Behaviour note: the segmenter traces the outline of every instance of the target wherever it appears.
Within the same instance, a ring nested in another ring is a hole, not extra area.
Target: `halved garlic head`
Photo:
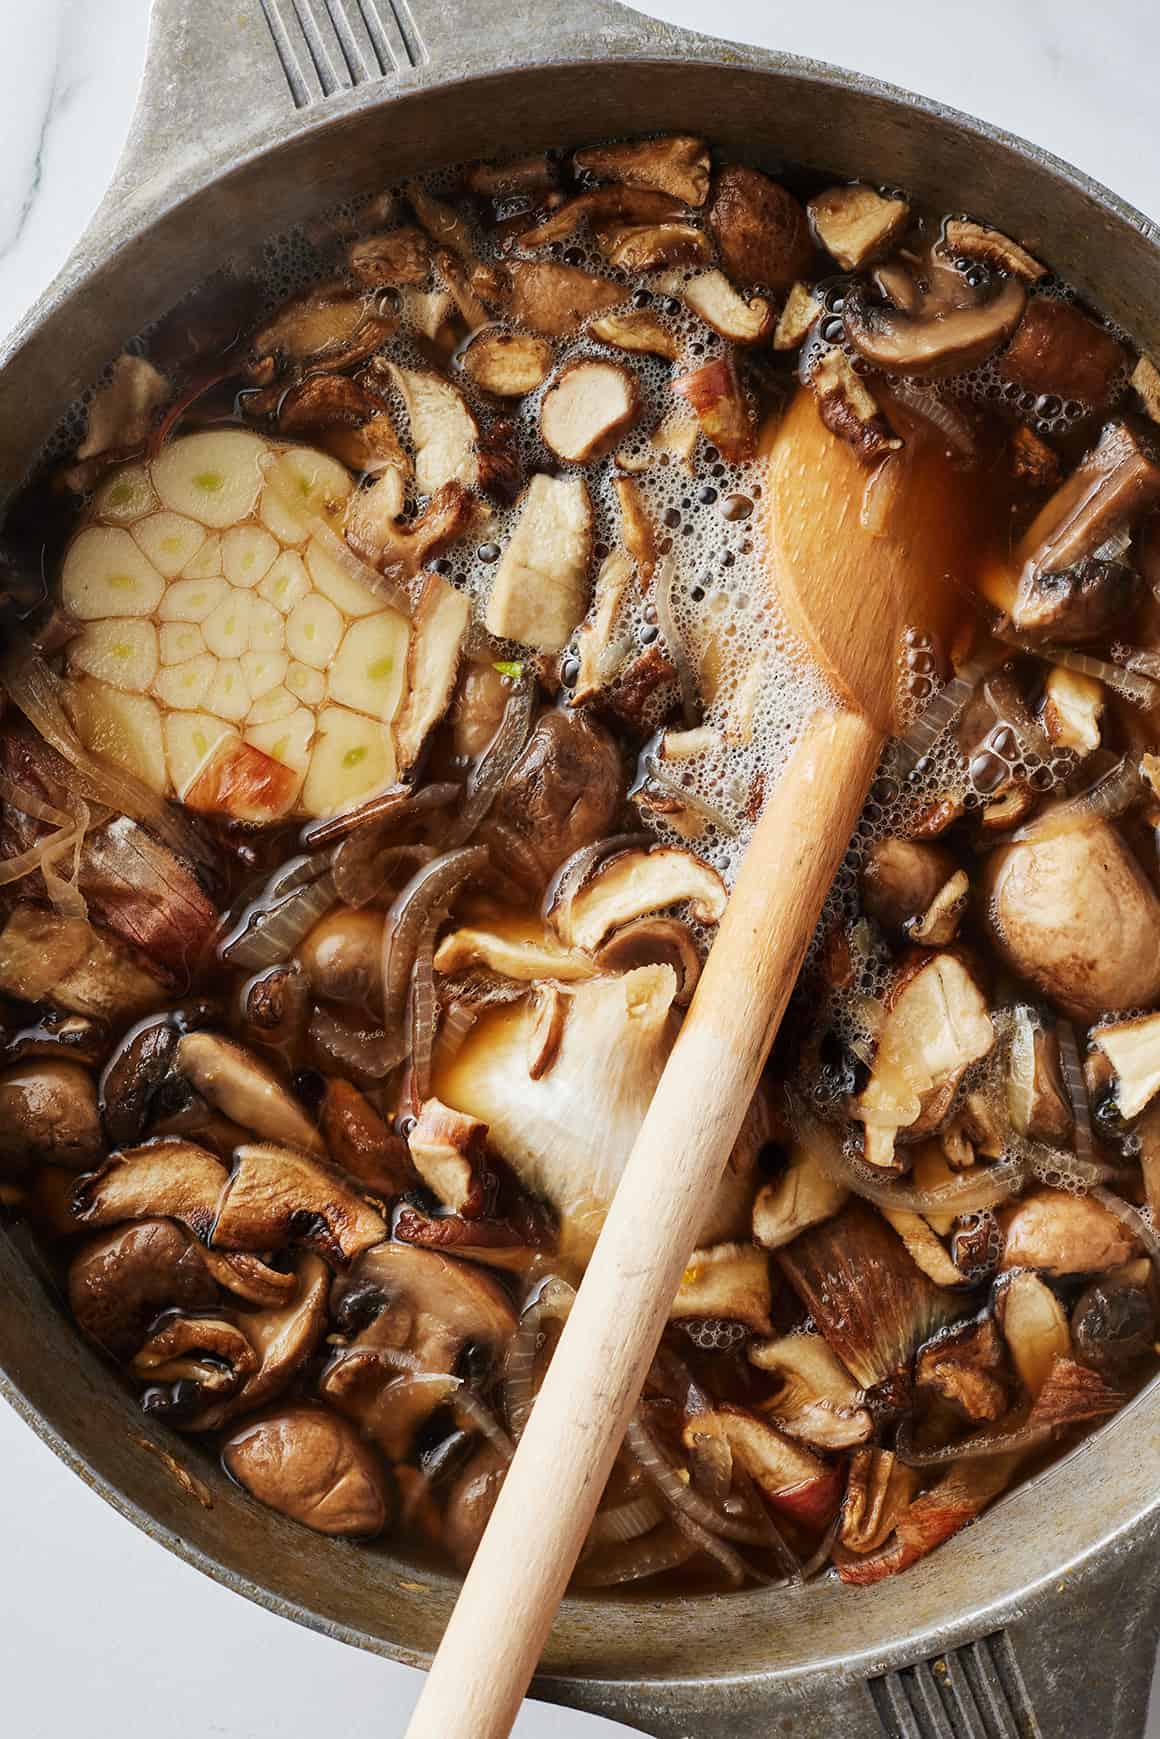
[[[293,813],[315,816],[336,813],[394,781],[399,763],[392,724],[406,695],[410,624],[341,563],[318,535],[319,521],[339,534],[353,481],[343,466],[325,454],[270,441],[240,428],[191,433],[168,444],[154,460],[124,466],[106,478],[66,553],[61,574],[61,602],[80,627],[67,652],[69,708],[86,747],[126,765],[158,791],[197,808],[260,824]]]

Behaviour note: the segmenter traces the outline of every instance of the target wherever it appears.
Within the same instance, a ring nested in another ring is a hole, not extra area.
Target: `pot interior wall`
[[[507,73],[374,106],[355,103],[191,195],[110,259],[32,335],[5,373],[6,401],[23,407],[0,431],[0,476],[13,483],[65,407],[125,339],[223,261],[310,212],[355,192],[380,188],[425,165],[666,126],[702,130],[734,154],[775,168],[780,161],[820,162],[842,174],[901,184],[936,202],[983,213],[1038,249],[1147,347],[1160,351],[1160,299],[1151,302],[1158,264],[1155,242],[1041,161],[909,104],[804,75],[690,61],[659,65],[608,62]],[[918,1630],[977,1623],[979,1611],[1056,1572],[1150,1503],[1148,1468],[1156,1466],[1160,1411],[1155,1393],[1119,1418],[1089,1445],[898,1583],[859,1593],[832,1586],[698,1601],[568,1602],[546,1661],[556,1674],[664,1679],[816,1669],[832,1658],[881,1657]],[[148,1424],[60,1314],[20,1247],[0,1238],[0,1360],[24,1406],[79,1471],[136,1520],[209,1573],[319,1628],[405,1658],[419,1659],[433,1649],[454,1593],[448,1580],[401,1564],[384,1552],[324,1541],[255,1506],[186,1444]],[[157,1449],[174,1456],[204,1483],[208,1504],[188,1489]]]

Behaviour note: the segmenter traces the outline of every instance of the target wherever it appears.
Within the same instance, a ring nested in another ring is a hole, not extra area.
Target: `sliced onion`
[[[1008,1110],[1016,1129],[1027,1129],[1031,1124],[1034,1106],[1036,1065],[1035,1042],[1038,1026],[1031,1009],[1024,1005],[1017,1005],[1012,1012],[1012,1025],[1008,1048],[1007,1069],[1007,1088]]]
[[[981,1459],[1037,1447],[1050,1439],[1054,1428],[1050,1426],[1031,1426],[1026,1423],[1006,1431],[983,1430],[951,1444],[928,1449],[919,1449],[912,1443],[910,1421],[904,1420],[899,1424],[895,1445],[895,1453],[904,1464],[918,1468],[938,1466],[964,1459]]]
[[[699,794],[687,789],[663,768],[656,756],[646,756],[644,764],[649,780],[675,798],[686,808],[701,816],[729,837],[737,837],[739,829],[721,810]]]
[[[701,714],[697,681],[683,636],[676,623],[673,611],[673,594],[677,580],[676,563],[670,554],[662,562],[656,573],[653,594],[657,615],[657,623],[678,676],[684,721],[690,729],[699,723]]]
[[[630,1420],[625,1436],[625,1445],[671,1511],[679,1526],[683,1519],[713,1535],[757,1547],[768,1547],[772,1542],[772,1523],[769,1529],[736,1521],[708,1502],[682,1478],[682,1470],[673,1462],[649,1430],[638,1409]]]
[[[1075,1157],[1081,1162],[1092,1162],[1094,1147],[1089,1102],[1080,1061],[1074,1028],[1070,1022],[1060,1021],[1057,1027],[1057,1034],[1062,1074],[1073,1116]]]
[[[816,1549],[800,1566],[800,1578],[803,1583],[813,1580],[827,1565],[840,1531],[843,1518],[843,1510],[840,1505]]]
[[[239,370],[236,363],[232,368],[202,375],[188,384],[169,406],[160,422],[151,433],[146,444],[146,459],[151,462],[156,459],[169,440],[178,422],[201,397],[214,388],[237,377]]]
[[[437,1040],[437,1055],[441,1065],[449,1064],[459,1053],[478,1021],[478,1010],[456,997],[447,1004],[442,1013]]]
[[[382,1079],[404,1060],[408,1047],[406,1038],[399,1032],[389,1034],[382,1030],[353,1028],[340,1021],[328,1010],[320,1006],[313,1011],[308,1029],[309,1037],[340,1071],[355,1073],[371,1079]]]
[[[434,982],[433,956],[436,932],[443,916],[442,909],[430,914],[424,926],[417,946],[410,991],[410,1052],[414,1091],[422,1102],[431,1094],[432,1066],[438,1011]]]
[[[1116,646],[1113,653],[1125,669],[1155,680],[1160,680],[1160,653],[1148,649],[1125,646]]]
[[[0,860],[0,886],[8,885],[38,871],[42,876],[48,898],[61,917],[83,920],[87,918],[87,906],[78,884],[81,854],[87,832],[95,822],[90,807],[81,798],[65,794],[70,806],[68,812],[52,806],[0,775],[0,799],[31,818],[55,828],[52,833],[39,839],[25,851]],[[58,861],[72,853],[71,874],[62,874],[57,867]]]
[[[406,784],[398,784],[378,793],[357,807],[311,823],[303,831],[303,842],[313,848],[334,844],[355,832],[379,824],[398,824],[453,801],[460,791],[460,786],[451,782],[427,784],[416,789]]]
[[[974,457],[977,451],[975,437],[967,422],[952,406],[941,399],[932,391],[904,378],[893,378],[889,389],[890,397],[902,404],[939,431],[951,448],[962,457]]]
[[[1016,844],[1049,839],[1086,826],[1097,820],[1111,820],[1123,814],[1146,793],[1146,786],[1137,764],[1127,754],[1086,790],[1049,808],[1011,834],[1011,842]]]
[[[622,1544],[639,1538],[648,1533],[664,1519],[664,1511],[651,1495],[645,1492],[617,1505],[598,1511],[588,1532],[586,1543],[588,1548],[609,1544]]]
[[[978,684],[988,673],[994,662],[994,653],[988,653],[970,660],[943,686],[895,746],[894,753],[901,777],[909,775],[951,724],[962,712]]]
[[[1065,646],[1053,645],[1030,645],[1017,636],[1000,633],[999,638],[1029,655],[1088,676],[1103,683],[1128,701],[1148,711],[1152,711],[1160,700],[1160,684],[1107,661]]]
[[[371,903],[382,894],[401,866],[409,863],[417,869],[433,861],[437,854],[435,847],[424,843],[417,843],[382,846],[368,853],[360,835],[353,835],[335,848],[332,861],[335,886],[341,900],[346,904],[360,908]]]
[[[682,1566],[694,1556],[696,1548],[692,1542],[670,1524],[654,1530],[644,1538],[609,1547],[580,1563],[572,1578],[573,1586],[589,1588],[610,1587],[641,1580]]]
[[[248,905],[235,926],[219,945],[219,956],[226,963],[252,970],[281,963],[289,959],[298,945],[321,918],[336,904],[337,894],[334,879],[322,862],[313,878],[294,885],[273,898],[262,897]]]
[[[514,1453],[513,1443],[476,1392],[461,1378],[443,1373],[418,1371],[401,1377],[390,1385],[391,1395],[397,1397],[418,1390],[434,1397],[431,1408],[447,1404],[456,1415],[462,1427],[476,1431],[510,1464]]]
[[[493,738],[478,760],[469,777],[461,813],[449,837],[449,843],[458,844],[470,838],[490,810],[526,745],[531,731],[535,699],[535,683],[525,677],[516,684],[506,704],[503,716]]]
[[[560,1277],[549,1277],[522,1313],[518,1327],[509,1344],[505,1358],[503,1377],[504,1413],[513,1436],[518,1440],[524,1430],[537,1392],[536,1363],[541,1347],[541,1338],[545,1325],[551,1322],[562,1324],[567,1318],[575,1298],[575,1289]]]
[[[384,931],[383,951],[384,1023],[390,1029],[402,1018],[418,946],[428,919],[436,909],[445,909],[462,886],[485,867],[489,860],[486,846],[462,847],[445,853],[420,869],[405,886],[391,906]]]
[[[991,1165],[971,1167],[946,1183],[919,1189],[896,1180],[888,1180],[858,1156],[846,1152],[836,1135],[832,1140],[824,1137],[810,1143],[811,1154],[825,1171],[856,1194],[879,1207],[923,1214],[971,1212],[999,1205],[1017,1193],[1025,1181],[1024,1161],[1016,1155],[1009,1155]]]

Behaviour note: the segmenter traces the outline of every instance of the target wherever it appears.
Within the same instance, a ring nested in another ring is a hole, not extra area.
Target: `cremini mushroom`
[[[1053,581],[1067,603],[1076,583],[1065,576],[1088,558],[1097,558],[1095,575],[1079,593],[1072,608],[1084,632],[1098,604],[1108,614],[1110,579],[1104,579],[1104,597],[1092,593],[1096,580],[1106,567],[1125,568],[1121,562],[1099,564],[1099,551],[1160,503],[1160,450],[1150,433],[1123,422],[1108,422],[1095,445],[1042,507],[1015,548],[1014,561],[1019,590],[1029,611],[1035,608],[1037,581]],[[1118,591],[1111,595],[1125,609],[1133,597],[1131,570],[1118,574]],[[1050,588],[1043,609],[1055,601]],[[1086,614],[1079,614],[1079,603],[1086,601]]]
[[[478,425],[462,394],[450,381],[433,372],[391,365],[390,378],[404,400],[415,450],[415,482],[420,495],[432,495],[443,484],[454,481],[469,489],[479,484]]]
[[[522,397],[540,387],[551,372],[553,357],[552,345],[541,337],[492,329],[480,333],[463,352],[461,364],[465,373],[478,387],[502,397]]]
[[[346,1420],[329,1411],[301,1405],[283,1408],[239,1428],[223,1447],[222,1458],[227,1471],[247,1491],[265,1505],[325,1535],[369,1538],[381,1533],[394,1516],[395,1498],[388,1471]]]
[[[966,1284],[966,1276],[961,1272],[936,1231],[924,1216],[904,1210],[891,1207],[882,1209],[883,1217],[901,1239],[911,1259],[937,1285],[943,1287],[955,1287]]]
[[[156,1327],[131,1360],[130,1371],[134,1378],[149,1385],[142,1403],[146,1410],[184,1425],[199,1414],[216,1413],[257,1369],[257,1354],[236,1322],[210,1312],[191,1316],[169,1313]]]
[[[348,268],[359,283],[370,288],[426,283],[430,273],[431,249],[426,233],[413,226],[404,225],[357,239],[348,246],[346,254]]]
[[[591,318],[602,314],[625,299],[622,289],[606,279],[578,268],[543,260],[516,262],[511,269],[512,285],[511,313],[518,322],[547,337],[569,336]]]
[[[73,1259],[68,1272],[68,1304],[79,1327],[118,1361],[130,1358],[142,1343],[151,1324],[166,1310],[199,1311],[213,1307],[221,1297],[198,1244],[185,1228],[171,1219],[143,1218],[130,1225],[117,1226],[86,1243]]]
[[[359,1006],[373,1006],[382,995],[382,956],[384,921],[383,912],[374,909],[339,906],[323,917],[308,933],[299,946],[297,958],[314,994],[333,1001]]]
[[[1059,481],[1061,466],[1059,456],[1051,446],[1028,425],[1019,425],[1010,433],[1009,448],[1012,471],[1015,477],[1035,489],[1053,488]]]
[[[921,917],[910,921],[906,927],[906,934],[911,942],[932,947],[945,946],[954,941],[969,901],[970,885],[966,871],[959,869],[940,888]]]
[[[261,384],[270,382],[278,368],[326,365],[334,369],[345,369],[376,351],[396,324],[393,317],[377,312],[374,302],[362,292],[353,292],[343,284],[322,285],[284,303],[271,321],[255,335],[250,376]]]
[[[982,991],[971,971],[956,954],[942,952],[922,957],[902,969],[889,995],[869,1082],[850,1106],[850,1115],[863,1124],[865,1153],[869,1163],[890,1168],[901,1164],[894,1147],[898,1134],[926,1134],[947,1115],[966,1068],[988,1054],[995,1042],[995,1032]]]
[[[1047,571],[1031,559],[1023,567],[1011,614],[1012,625],[1028,642],[1060,640],[1082,642],[1103,638],[1111,628],[1129,614],[1139,598],[1140,582],[1136,570],[1123,561],[1083,557],[1067,569]]]
[[[754,1201],[752,1227],[754,1239],[766,1249],[775,1250],[789,1243],[803,1231],[831,1217],[841,1209],[848,1198],[848,1193],[819,1162],[808,1142],[799,1140],[791,1150],[786,1168],[776,1179],[761,1186]]]
[[[160,1217],[180,1222],[204,1242],[210,1240],[228,1175],[225,1166],[211,1153],[191,1142],[175,1139],[160,1139],[113,1155],[100,1169],[80,1179],[73,1195],[74,1214],[80,1223],[96,1227],[114,1225],[124,1221]],[[269,1249],[270,1244],[255,1244],[253,1249]]]
[[[346,1275],[335,1279],[331,1297],[331,1313],[351,1338],[336,1347],[319,1384],[321,1395],[350,1417],[393,1460],[405,1456],[423,1420],[449,1397],[446,1386],[413,1381],[413,1377],[451,1376],[465,1348],[472,1347],[477,1358],[497,1358],[517,1326],[514,1312],[501,1285],[477,1268],[411,1244],[391,1242],[369,1249]]]
[[[492,818],[520,842],[523,857],[537,864],[545,883],[573,852],[606,836],[615,820],[623,796],[623,773],[616,743],[603,727],[576,713],[552,710],[540,717],[496,800]],[[502,860],[502,846],[492,850]]]
[[[407,1144],[403,1137],[395,1134],[363,1094],[349,1082],[333,1077],[327,1081],[319,1114],[321,1131],[333,1162],[379,1199],[388,1200],[413,1187],[416,1179]]]
[[[618,668],[624,661],[632,642],[627,635],[615,633],[624,598],[633,576],[633,563],[626,549],[618,547],[610,551],[599,569],[594,586],[592,607],[577,636],[576,645],[579,666],[570,701],[572,707],[584,706],[599,696],[615,677]]]
[[[323,1155],[326,1151],[313,1121],[270,1067],[241,1046],[210,1031],[184,1033],[174,1052],[174,1066],[206,1101],[243,1128],[268,1141],[287,1143],[310,1154]]]
[[[692,853],[681,848],[662,846],[621,852],[609,858],[576,888],[561,890],[547,911],[548,920],[565,944],[594,952],[614,930],[648,913],[687,902],[694,921],[714,926],[723,914],[728,894],[718,873]]]
[[[1047,276],[1047,269],[1024,248],[999,231],[970,219],[951,217],[945,223],[941,240],[941,249],[947,256],[968,258],[1032,284]]]
[[[503,977],[526,983],[546,979],[571,982],[595,976],[602,962],[595,962],[580,950],[564,947],[543,927],[530,924],[526,926],[507,925],[501,930],[491,930],[482,926],[466,925],[448,932],[440,942],[434,958],[435,971],[448,976],[455,976],[482,967]]]
[[[270,1251],[297,1243],[315,1249],[332,1261],[347,1262],[385,1236],[383,1217],[333,1171],[293,1149],[266,1143],[239,1146],[211,1235],[214,1247],[225,1251]]]
[[[441,486],[428,501],[421,514],[407,524],[398,519],[403,505],[400,473],[389,467],[365,489],[357,490],[351,498],[344,529],[346,539],[356,554],[393,576],[409,579],[429,560],[473,528],[479,521],[484,508],[464,486],[453,480]]]
[[[588,332],[601,342],[632,353],[655,354],[675,361],[679,354],[679,347],[671,329],[645,308],[613,314],[603,314],[589,322]]]
[[[814,254],[806,213],[798,201],[784,187],[755,169],[732,165],[714,178],[707,219],[729,276],[738,284],[759,284],[775,291],[787,291],[795,280],[807,276]]]
[[[1128,359],[1120,342],[1072,303],[1044,296],[1031,299],[1011,341],[999,361],[998,370],[1003,379],[1037,396],[1048,394],[1079,401],[1095,412],[1105,408]]]
[[[473,1558],[498,1497],[508,1467],[508,1458],[495,1446],[486,1444],[477,1450],[459,1476],[451,1490],[443,1517],[443,1543],[458,1567],[465,1571]]]
[[[165,987],[159,974],[143,967],[118,940],[98,931],[83,918],[67,918],[23,900],[13,908],[0,932],[0,992],[29,1002],[43,1002],[89,1018],[123,1022],[144,1014],[156,1004]]]
[[[791,287],[778,319],[773,336],[773,348],[781,352],[798,348],[805,340],[813,326],[823,311],[823,305],[813,288],[798,280]]]
[[[904,932],[908,924],[920,918],[956,871],[954,857],[943,848],[930,843],[891,836],[870,842],[867,848],[862,873],[862,901],[867,912],[886,928]]]
[[[89,1070],[77,1062],[47,1059],[25,1062],[0,1072],[0,1170],[18,1171],[30,1161],[80,1170],[94,1164],[104,1148],[95,1082]]]
[[[1090,1283],[1078,1299],[1072,1312],[1071,1329],[1078,1358],[1114,1379],[1129,1376],[1153,1352],[1156,1341],[1156,1314],[1147,1287],[1115,1282],[1110,1278]]]
[[[551,477],[537,472],[525,492],[519,521],[499,562],[485,612],[485,625],[496,637],[517,640],[545,652],[560,651],[587,611],[589,591],[588,572],[592,538],[592,507],[586,483],[582,476]]]
[[[1041,1188],[1028,1193],[1000,1215],[1005,1241],[1000,1268],[1007,1270],[1025,1267],[1053,1276],[1103,1272],[1128,1262],[1136,1253],[1136,1241],[1119,1220],[1095,1199],[1051,1188]]]
[[[779,1386],[771,1399],[758,1403],[761,1413],[770,1418],[788,1435],[824,1450],[850,1449],[866,1442],[873,1432],[873,1416],[861,1404],[861,1392],[821,1335],[798,1332],[749,1346],[748,1359],[757,1368],[776,1377]]]
[[[723,459],[731,463],[747,462],[755,452],[755,438],[747,404],[732,356],[720,356],[689,373],[675,378],[670,385],[673,393],[685,400],[694,413],[704,438],[719,450]]]
[[[1022,1004],[1013,1009],[1007,1052],[1006,1108],[1015,1132],[1031,1139],[1061,1145],[1070,1141],[1074,1120],[1069,1098],[1062,1076],[1057,1038]]]
[[[983,877],[986,922],[995,943],[1012,970],[1069,1014],[1091,1020],[1111,1010],[1150,1006],[1160,995],[1160,899],[1114,825],[1098,821],[1046,838],[1001,847],[988,858]]]
[[[774,1425],[734,1406],[727,1405],[693,1414],[682,1432],[686,1447],[692,1448],[699,1439],[721,1439],[773,1508],[811,1529],[823,1528],[836,1511],[841,1489],[838,1468],[828,1465]]]
[[[697,136],[676,134],[642,141],[587,148],[576,152],[573,160],[577,168],[598,180],[618,182],[628,186],[655,190],[694,208],[703,204],[708,194],[710,159],[705,141]]]
[[[540,405],[540,432],[545,443],[559,458],[571,463],[585,463],[606,453],[635,420],[639,407],[639,391],[634,374],[618,364],[594,359],[579,359],[568,363],[545,393]]]
[[[1021,319],[1027,300],[1025,288],[1017,278],[1004,278],[992,292],[972,288],[965,277],[932,261],[926,272],[927,289],[920,293],[913,311],[884,300],[872,301],[868,286],[858,280],[846,292],[843,316],[846,334],[856,353],[885,373],[920,379],[938,378],[971,367],[997,350],[1010,336]]]
[[[631,275],[704,264],[713,259],[712,243],[704,231],[689,223],[666,222],[657,224],[626,225],[597,231],[597,243],[609,264]]]
[[[681,286],[680,296],[686,305],[714,331],[727,340],[744,345],[759,344],[770,336],[774,323],[773,309],[765,298],[756,296],[748,300],[739,293],[724,273],[716,269],[695,275]]]
[[[881,194],[871,186],[856,182],[832,187],[810,198],[806,207],[816,239],[846,272],[858,272],[888,252],[909,222],[910,209],[906,200]]]
[[[584,227],[590,228],[599,242],[626,227],[655,227],[683,217],[679,202],[657,191],[620,185],[592,188],[575,196],[555,208],[542,221],[520,234],[519,245],[523,250],[534,251],[566,241]]]
[[[485,197],[537,192],[552,189],[557,185],[559,177],[556,161],[545,153],[537,153],[496,163],[483,162],[472,165],[466,173],[465,182],[471,191]]]
[[[671,1320],[713,1319],[742,1324],[751,1335],[770,1335],[771,1286],[768,1256],[751,1244],[727,1243],[695,1250],[689,1257],[676,1298],[670,1312]]]

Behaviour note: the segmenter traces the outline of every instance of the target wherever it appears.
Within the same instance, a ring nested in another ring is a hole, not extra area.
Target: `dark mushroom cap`
[[[846,293],[843,317],[847,337],[858,354],[882,372],[923,379],[938,378],[972,366],[997,350],[1015,330],[1026,306],[1026,289],[1016,278],[1007,278],[988,299],[978,294],[960,302],[941,295],[924,295],[913,313],[883,302],[873,302],[867,285],[855,282]]]
[[[203,1260],[199,1246],[184,1229],[168,1219],[147,1219],[106,1232],[85,1245],[75,1256],[67,1276],[70,1307],[79,1327],[117,1360],[127,1359],[137,1350],[154,1320],[167,1309],[200,1310],[212,1306],[221,1295]]]

